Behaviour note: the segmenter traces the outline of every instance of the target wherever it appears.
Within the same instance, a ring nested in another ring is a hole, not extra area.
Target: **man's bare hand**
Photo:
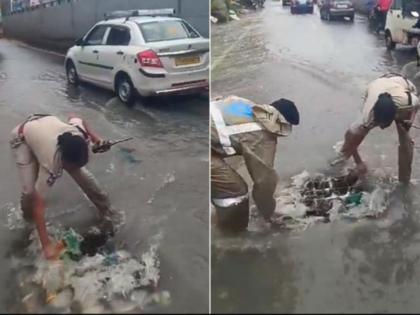
[[[65,245],[63,241],[59,241],[61,242],[49,244],[44,250],[44,254],[46,259],[49,260],[58,260],[63,252],[65,248]]]
[[[95,153],[103,153],[109,151],[112,145],[112,142],[109,140],[104,140],[102,139],[98,141],[92,146],[92,152]]]

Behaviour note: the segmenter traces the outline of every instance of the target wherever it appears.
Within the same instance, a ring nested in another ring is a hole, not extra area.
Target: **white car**
[[[116,11],[109,15],[107,19],[98,23],[66,53],[65,66],[68,82],[75,85],[82,81],[88,82],[101,87],[115,91],[119,98],[126,103],[134,102],[136,92],[143,96],[198,92],[209,89],[209,40],[203,37],[189,24],[181,18],[172,17],[173,9],[157,10]]]
[[[397,44],[407,45],[416,47],[420,40],[420,30],[418,26],[414,27],[417,23],[419,19],[420,5],[420,0],[401,0],[397,1],[393,1],[392,5],[387,13],[385,29],[385,35],[386,47],[390,50],[395,48]]]

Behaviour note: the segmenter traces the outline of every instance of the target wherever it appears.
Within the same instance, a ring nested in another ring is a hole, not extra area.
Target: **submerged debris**
[[[294,229],[299,227],[304,229],[315,222],[321,221],[328,222],[335,219],[340,216],[355,219],[366,217],[376,217],[385,211],[388,202],[387,197],[391,190],[385,183],[379,183],[372,189],[366,186],[365,183],[359,180],[355,173],[351,172],[344,176],[333,177],[322,174],[318,174],[312,175],[305,171],[292,178],[292,184],[279,192],[277,197],[275,215],[272,222]]]
[[[140,311],[149,304],[158,303],[165,305],[169,302],[169,293],[157,291],[160,275],[160,264],[157,254],[157,245],[153,245],[139,258],[124,250],[116,250],[108,244],[113,242],[108,239],[105,245],[97,247],[94,254],[90,256],[84,253],[84,237],[71,230],[63,232],[58,230],[51,234],[61,236],[68,247],[61,260],[50,262],[44,259],[41,252],[39,241],[32,233],[31,238],[31,243],[27,249],[27,257],[16,260],[14,268],[18,277],[23,279],[20,286],[22,297],[22,311],[38,313],[52,308],[58,312],[101,313],[108,313],[113,312],[120,313]],[[97,240],[91,239],[91,245]]]

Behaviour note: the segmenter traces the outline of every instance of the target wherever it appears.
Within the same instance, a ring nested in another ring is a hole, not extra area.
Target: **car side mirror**
[[[84,43],[83,38],[80,38],[76,40],[75,45],[78,46],[84,46]]]

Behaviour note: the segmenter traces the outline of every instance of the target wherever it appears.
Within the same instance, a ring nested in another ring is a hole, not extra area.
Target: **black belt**
[[[407,91],[406,93],[408,97],[408,105],[412,105],[412,99],[411,92],[409,92]]]

